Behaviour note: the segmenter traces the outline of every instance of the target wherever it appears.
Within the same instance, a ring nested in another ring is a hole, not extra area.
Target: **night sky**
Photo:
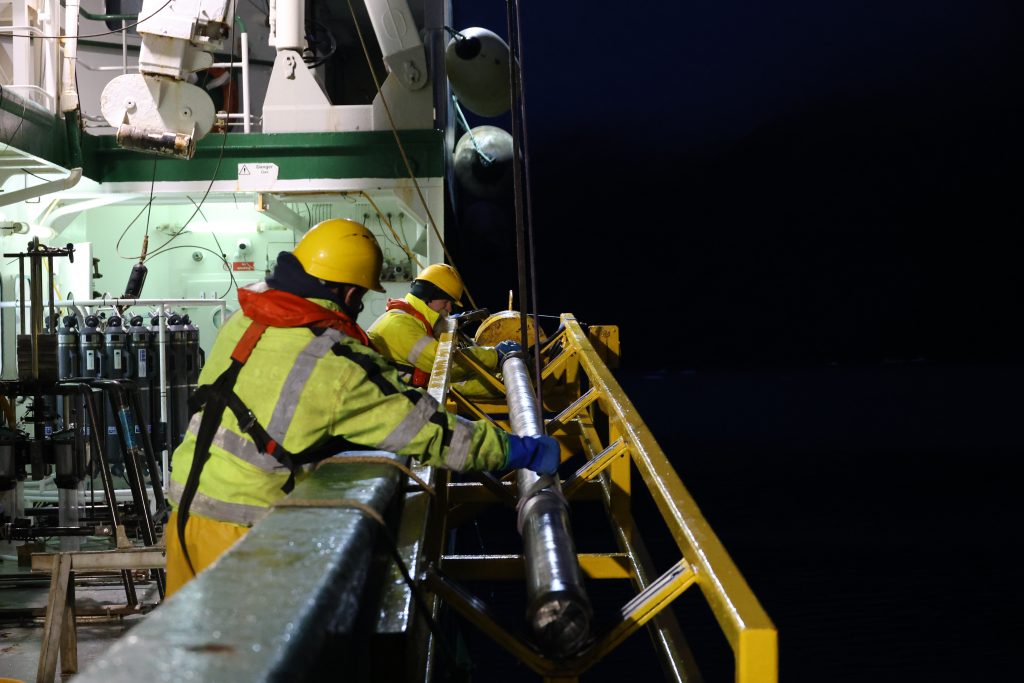
[[[1020,25],[1024,8],[1019,2],[907,1],[640,2],[523,2],[523,54],[540,313],[574,312],[584,322],[618,324],[632,345],[668,322],[679,334],[657,340],[661,351],[629,361],[655,368],[875,362],[894,359],[1001,361],[1019,358],[1024,339],[1014,331],[1021,302],[1019,168],[1024,155]],[[454,248],[476,298],[498,308],[516,282],[510,203],[501,208],[464,199]],[[494,0],[456,14],[456,28],[480,25],[507,36],[504,3]],[[508,118],[485,119],[466,112],[471,123],[507,126]]]
[[[1020,603],[1011,551],[1019,542],[1018,487],[1010,475],[1024,450],[1022,275],[1021,165],[1024,158],[1024,3],[1015,0],[661,1],[522,2],[527,117],[540,313],[574,312],[582,322],[620,325],[623,355],[617,377],[779,629],[782,681],[949,681],[1005,679],[1015,662]],[[446,226],[457,264],[481,305],[500,309],[517,278],[511,209],[465,198]],[[729,650],[712,636],[715,624],[691,602],[676,609],[709,681],[731,680]],[[454,28],[481,26],[507,36],[503,1],[483,0],[459,6]],[[659,680],[642,653],[620,655],[616,672]],[[648,540],[666,564],[675,560],[673,543]],[[508,125],[466,113],[472,124]]]

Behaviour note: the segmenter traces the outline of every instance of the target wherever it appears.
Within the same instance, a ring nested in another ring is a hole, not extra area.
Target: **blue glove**
[[[498,354],[498,364],[500,365],[508,354],[521,351],[521,345],[517,342],[510,340],[506,340],[497,344],[495,348]]]
[[[514,469],[526,468],[539,474],[556,474],[560,462],[560,447],[558,441],[550,436],[538,435],[523,437],[509,434],[509,448],[508,467]]]

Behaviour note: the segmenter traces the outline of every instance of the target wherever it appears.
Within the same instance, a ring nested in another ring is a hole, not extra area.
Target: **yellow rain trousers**
[[[192,568],[198,574],[211,564],[222,554],[231,547],[248,532],[249,528],[190,514],[185,531],[185,537],[192,563],[191,569],[186,561],[179,542],[177,528],[177,511],[173,511],[165,527],[165,540],[167,551],[167,574],[166,597],[169,597],[193,577]]]

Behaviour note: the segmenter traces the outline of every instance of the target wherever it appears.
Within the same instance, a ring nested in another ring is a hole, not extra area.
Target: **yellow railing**
[[[622,608],[620,622],[571,662],[551,662],[468,606],[452,605],[547,680],[573,680],[642,626],[647,625],[666,669],[677,680],[699,680],[698,666],[668,605],[692,585],[699,587],[734,654],[737,683],[775,683],[778,679],[777,631],[637,411],[608,368],[619,356],[617,328],[590,326],[587,333],[571,314],[563,314],[558,334],[544,343],[543,388],[545,409],[558,415],[546,422],[546,430],[563,444],[563,460],[582,454],[584,462],[562,485],[567,499],[602,498],[621,552],[579,555],[580,567],[590,579],[631,579],[638,595]],[[659,576],[655,572],[630,508],[635,466],[640,482],[648,490],[681,554],[679,562]],[[521,556],[460,557],[446,556],[440,565],[447,576],[459,578],[510,577],[521,575]],[[511,489],[510,480],[485,486],[449,485],[449,501],[485,503],[497,484]],[[449,405],[474,418],[498,410],[448,394]],[[459,595],[434,581],[438,594],[454,603],[463,602]],[[443,352],[454,351],[457,345],[451,337],[442,339]],[[447,387],[431,387],[441,396]]]

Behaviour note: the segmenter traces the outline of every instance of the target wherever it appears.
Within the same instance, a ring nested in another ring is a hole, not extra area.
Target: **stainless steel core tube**
[[[592,612],[584,587],[569,524],[567,504],[557,477],[541,476],[525,468],[517,472],[518,497],[518,523],[523,542],[528,595],[527,618],[542,649],[551,656],[560,658],[569,656],[579,651],[588,639]],[[518,436],[543,435],[543,426],[527,367],[522,358],[511,354],[504,360],[502,369],[512,430]]]

